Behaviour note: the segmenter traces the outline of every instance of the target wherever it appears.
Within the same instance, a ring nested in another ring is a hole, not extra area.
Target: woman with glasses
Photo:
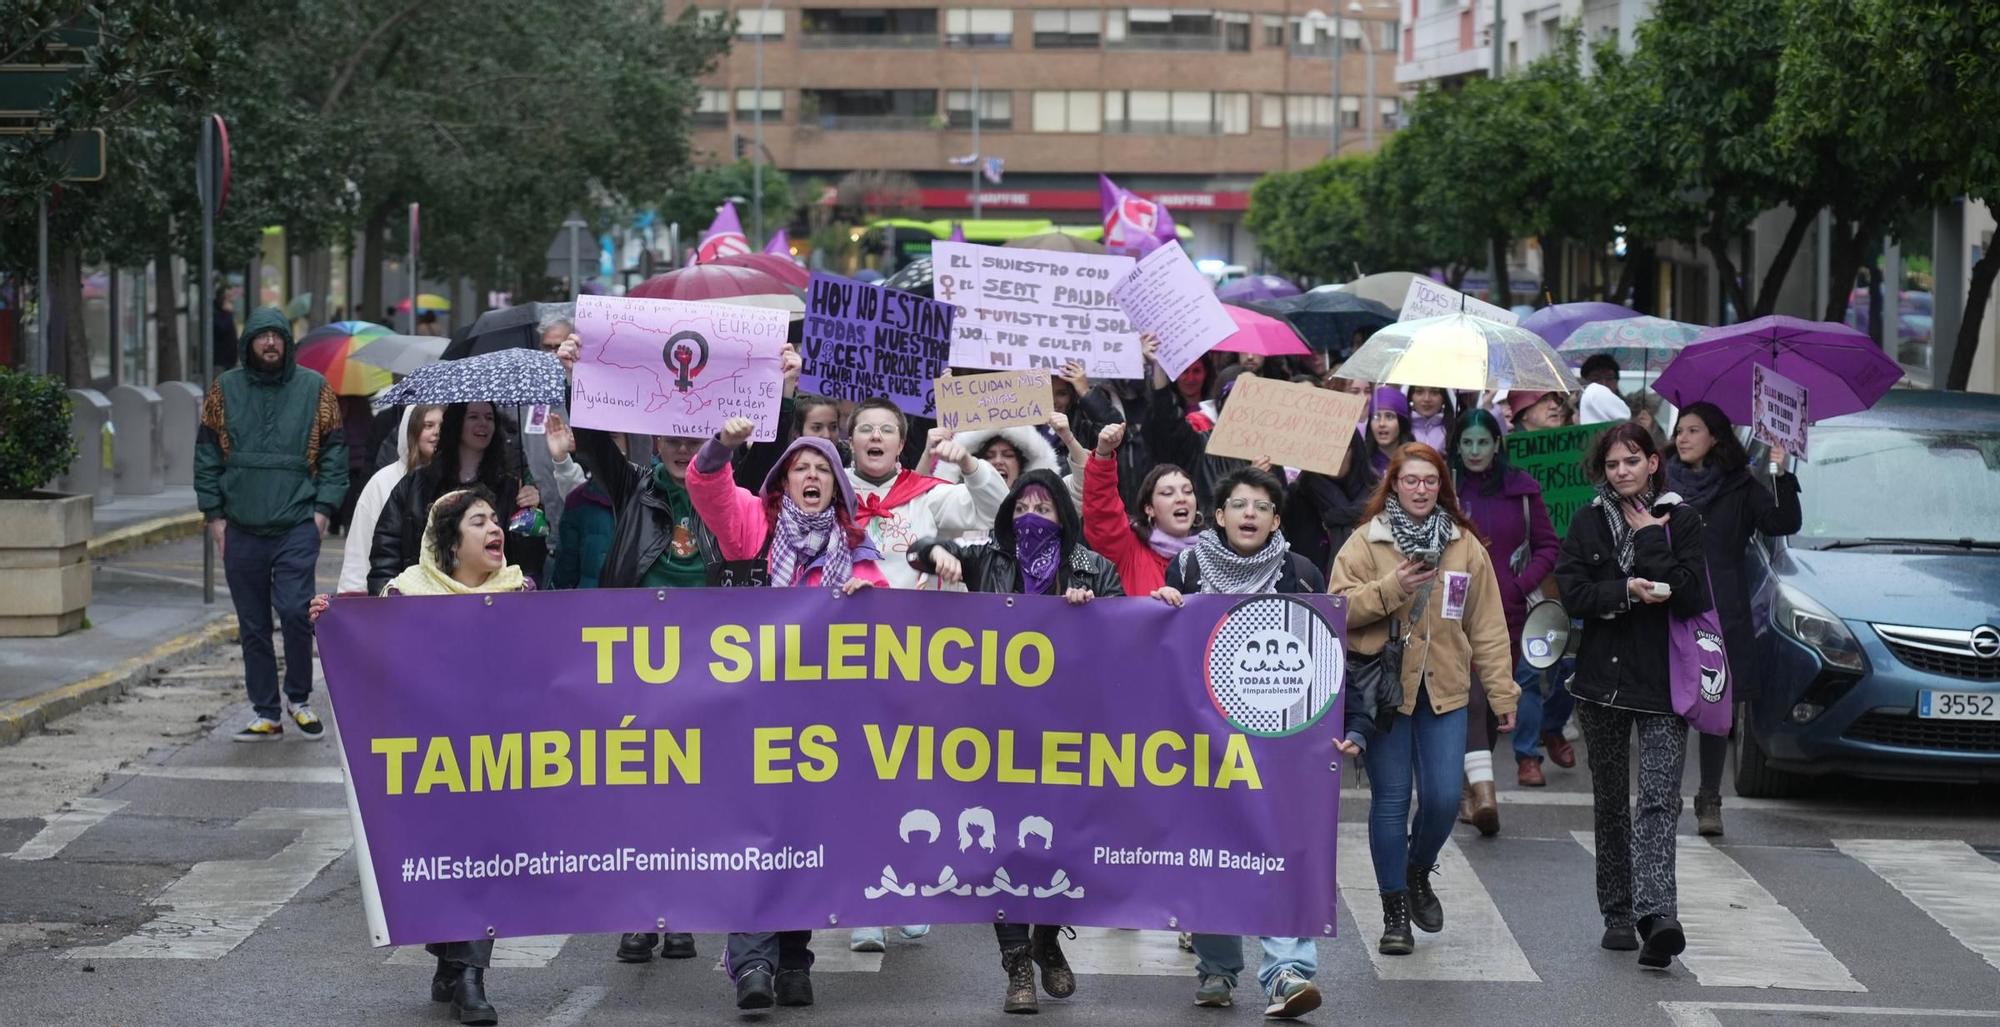
[[[1411,925],[1433,934],[1443,928],[1443,909],[1428,880],[1454,821],[1466,748],[1467,705],[1473,668],[1490,685],[1488,698],[1502,732],[1512,731],[1518,695],[1502,596],[1493,567],[1474,525],[1460,509],[1444,457],[1430,446],[1410,442],[1391,456],[1382,483],[1364,512],[1364,520],[1336,556],[1330,591],[1347,599],[1348,645],[1353,659],[1380,658],[1395,639],[1402,644],[1400,668],[1401,703],[1367,741],[1364,761],[1371,784],[1370,849],[1382,901],[1385,929],[1377,949],[1385,955],[1408,955],[1415,949]],[[1413,818],[1410,798],[1413,786],[1419,791]]]
[[[1199,532],[1192,543],[1168,562],[1165,586],[1152,594],[1176,608],[1182,605],[1185,593],[1270,594],[1318,593],[1324,587],[1321,573],[1305,558],[1291,551],[1279,527],[1286,489],[1280,477],[1251,466],[1224,475],[1214,490],[1213,529]],[[1266,1016],[1292,1018],[1319,1007],[1322,997],[1311,981],[1317,966],[1315,944],[1311,938],[1263,937],[1258,979],[1267,997]],[[1244,965],[1240,936],[1197,933],[1191,937],[1199,983],[1194,1004],[1205,1007],[1231,1006],[1231,994]],[[1348,755],[1360,753],[1357,733],[1335,743]],[[1349,708],[1350,725],[1361,711]]]
[[[1598,495],[1574,516],[1554,571],[1566,609],[1583,623],[1576,673],[1569,684],[1586,744],[1592,780],[1597,898],[1606,929],[1600,946],[1617,951],[1639,950],[1641,967],[1664,968],[1685,948],[1685,933],[1677,919],[1676,840],[1688,724],[1674,709],[1670,669],[1670,619],[1697,615],[1709,608],[1702,517],[1696,508],[1666,493],[1666,475],[1651,432],[1629,421],[1608,428],[1593,446],[1584,468]],[[1629,802],[1631,736],[1637,729],[1638,798],[1636,812]]]

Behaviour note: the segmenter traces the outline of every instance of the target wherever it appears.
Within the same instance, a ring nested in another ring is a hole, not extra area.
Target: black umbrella
[[[507,349],[539,347],[538,323],[543,304],[531,302],[484,313],[476,320],[463,338],[455,338],[444,354],[443,360],[453,360]]]
[[[1360,332],[1364,338],[1397,321],[1397,314],[1384,304],[1348,293],[1335,291],[1315,291],[1271,300],[1240,303],[1244,307],[1285,320],[1298,330],[1312,348],[1343,359],[1356,345],[1355,333]]]

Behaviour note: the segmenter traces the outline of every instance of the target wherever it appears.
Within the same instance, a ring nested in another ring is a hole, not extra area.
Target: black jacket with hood
[[[1704,552],[1704,526],[1700,512],[1669,493],[1662,501],[1674,503],[1666,526],[1646,526],[1635,533],[1635,558],[1629,572],[1619,567],[1614,539],[1599,498],[1575,512],[1554,572],[1566,612],[1583,623],[1575,673],[1568,688],[1577,699],[1644,713],[1673,713],[1667,632],[1671,616],[1694,617],[1710,607]],[[1664,604],[1633,601],[1627,590],[1628,578],[1668,583],[1673,593]]]
[[[1774,478],[1775,496],[1744,467],[1725,475],[1713,494],[1700,502],[1688,502],[1703,515],[1706,563],[1717,613],[1722,625],[1734,696],[1752,698],[1761,680],[1756,658],[1746,566],[1754,558],[1747,549],[1755,535],[1777,537],[1795,534],[1803,526],[1798,478],[1787,473]]]
[[[1086,546],[1080,516],[1063,482],[1051,471],[1044,469],[1023,472],[1001,505],[989,542],[962,544],[935,538],[922,539],[910,551],[910,564],[925,573],[936,573],[929,555],[933,546],[941,546],[961,562],[964,586],[971,592],[1024,595],[1025,587],[1016,548],[1013,511],[1020,494],[1032,484],[1047,489],[1055,506],[1064,556],[1063,564],[1046,594],[1061,595],[1071,588],[1088,588],[1096,597],[1121,596],[1125,594],[1114,564]]]

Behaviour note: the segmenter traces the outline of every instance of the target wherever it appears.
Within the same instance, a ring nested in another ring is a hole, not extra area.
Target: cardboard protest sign
[[[1204,354],[1238,330],[1216,295],[1207,278],[1197,269],[1176,241],[1157,248],[1137,263],[1130,274],[1111,289],[1112,296],[1126,314],[1134,331],[1151,333],[1159,340],[1155,358],[1169,378],[1176,378]]]
[[[1533,431],[1514,431],[1505,436],[1508,467],[1527,473],[1541,485],[1544,501],[1557,534],[1564,537],[1575,513],[1589,504],[1596,491],[1585,475],[1584,462],[1598,435],[1611,424],[1599,423]]]
[[[1309,385],[1245,375],[1239,378],[1205,447],[1209,454],[1255,460],[1268,457],[1274,466],[1292,467],[1337,476],[1344,472],[1349,440],[1366,410],[1366,398]]]
[[[1790,454],[1805,460],[1807,453],[1808,394],[1807,388],[1762,365],[1753,365],[1751,372],[1752,404],[1752,431],[1755,438],[1769,446],[1784,448]]]
[[[959,307],[953,326],[951,365],[1002,370],[1042,368],[1058,372],[1068,361],[1079,360],[1092,377],[1136,379],[1142,376],[1143,359],[1136,333],[1109,290],[1129,274],[1136,263],[1131,257],[1018,249],[945,242],[933,246],[934,272],[933,287],[935,298]]]
[[[954,307],[913,294],[816,272],[812,275],[800,349],[804,367],[799,381],[802,390],[836,399],[855,401],[887,395],[906,413],[929,416],[933,413],[932,382],[949,368],[949,350]]]
[[[1507,309],[1459,292],[1428,278],[1418,277],[1412,281],[1399,316],[1399,322],[1463,312],[1512,326],[1519,323],[1520,317]]]
[[[785,311],[673,300],[581,295],[576,300],[576,322],[581,354],[574,370],[570,420],[575,426],[665,436],[708,437],[730,417],[743,416],[756,423],[753,440],[775,440],[781,389],[780,355],[787,338],[789,316]]]
[[[944,377],[935,381],[936,415],[939,427],[957,432],[1046,424],[1054,407],[1050,373],[1042,369]]]

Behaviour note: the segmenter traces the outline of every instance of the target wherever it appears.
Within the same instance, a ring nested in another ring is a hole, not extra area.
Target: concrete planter
[[[57,636],[81,628],[91,593],[91,566],[87,549],[92,531],[93,496],[36,493],[25,499],[0,499],[0,637]]]

